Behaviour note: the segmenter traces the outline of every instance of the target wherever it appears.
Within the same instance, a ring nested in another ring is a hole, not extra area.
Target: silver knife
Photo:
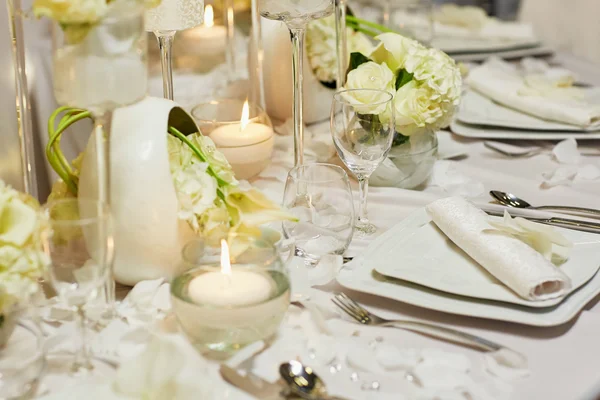
[[[247,393],[261,400],[275,400],[284,399],[284,387],[282,384],[272,383],[255,376],[251,377],[242,375],[232,368],[224,364],[222,364],[219,371],[224,380]]]
[[[523,218],[531,221],[553,226],[569,229],[600,234],[600,223],[591,222],[559,217],[549,217],[547,218],[543,217],[521,216]],[[500,211],[484,210],[489,215],[502,217],[504,214]]]

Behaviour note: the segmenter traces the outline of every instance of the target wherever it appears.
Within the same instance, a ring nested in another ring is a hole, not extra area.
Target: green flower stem
[[[198,157],[202,162],[207,162],[206,158],[198,148],[192,143],[187,139],[188,138],[174,127],[169,127],[168,129],[169,133],[179,139],[191,149]],[[216,179],[218,184],[217,193],[220,198],[225,202],[225,196],[220,187],[229,185],[226,181],[222,180],[212,169],[209,163],[207,170],[208,173]]]
[[[68,188],[73,194],[77,195],[77,178],[74,174],[72,169],[69,163],[64,156],[60,147],[60,139],[63,132],[71,125],[80,120],[87,118],[91,118],[91,113],[85,110],[67,107],[60,107],[53,112],[49,119],[48,124],[49,141],[46,147],[46,155],[51,166],[66,184]],[[59,115],[64,112],[65,113],[59,122],[55,130],[55,122]]]
[[[355,17],[356,16],[347,15],[346,18],[347,22],[350,23],[355,24],[359,26],[362,25],[373,28],[379,31],[383,32],[387,32],[398,33],[393,30],[382,25],[366,20]]]
[[[371,30],[370,30],[354,23],[349,22],[346,26],[354,30],[362,33],[373,38],[379,35],[382,32],[378,32]]]

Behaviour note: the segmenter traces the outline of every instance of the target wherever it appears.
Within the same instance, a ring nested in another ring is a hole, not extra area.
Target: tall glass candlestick
[[[23,29],[23,18],[20,0],[7,0],[8,13],[14,71],[15,77],[16,99],[18,130],[19,136],[24,189],[28,193],[37,199],[38,193],[35,164],[35,159],[32,122],[31,106],[30,104],[26,72],[25,53],[25,47]]]
[[[303,106],[303,59],[304,37],[307,23],[311,20],[318,19],[330,15],[333,11],[333,0],[259,0],[259,9],[262,16],[266,18],[285,22],[291,34],[292,47],[293,79],[293,96],[294,144],[294,162],[296,167],[303,164],[304,143],[303,120],[302,110]]]
[[[236,47],[235,40],[235,25],[234,2],[233,0],[224,0],[224,18],[226,30],[226,60],[228,77],[227,77],[229,84],[235,80],[235,67],[236,63],[235,56]]]
[[[176,32],[194,27],[199,25],[203,22],[204,8],[204,4],[203,0],[162,0],[159,6],[146,11],[146,31],[153,32],[156,36],[159,44],[161,59],[164,97],[173,100],[172,60],[172,45]]]
[[[263,58],[264,58],[261,23],[261,19],[258,6],[258,0],[251,0],[251,14],[252,30],[251,32],[256,56],[255,65],[254,77],[257,81],[257,84],[252,87],[254,87],[253,94],[253,102],[258,105],[261,109],[266,110],[266,104],[264,92]]]
[[[337,62],[337,89],[341,88],[345,85],[348,60],[347,40],[346,19],[346,0],[335,0],[335,16],[336,38]]]

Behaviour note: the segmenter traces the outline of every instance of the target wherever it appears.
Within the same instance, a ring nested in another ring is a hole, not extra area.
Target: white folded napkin
[[[493,227],[489,223],[487,214],[460,197],[450,197],[435,201],[426,207],[427,211],[436,225],[457,245],[491,274],[522,297],[534,301],[538,301],[555,298],[565,295],[571,287],[571,280],[541,254],[520,240],[512,236],[489,232]]]
[[[497,41],[517,40],[518,41],[534,41],[535,37],[532,25],[523,23],[502,21],[488,16],[483,9],[478,7],[466,6],[459,6],[452,4],[447,4],[437,8],[434,14],[434,22],[436,35],[447,37],[463,37],[466,39],[485,39]]]
[[[597,98],[592,98],[594,90],[586,91],[563,86],[572,80],[564,70],[562,72],[550,69],[542,73],[528,74],[527,70],[515,68],[498,60],[493,60],[471,70],[468,79],[469,87],[500,104],[507,107],[542,119],[561,122],[584,128],[600,124],[600,103]]]

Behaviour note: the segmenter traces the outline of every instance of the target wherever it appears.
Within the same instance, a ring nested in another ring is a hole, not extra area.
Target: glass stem
[[[108,130],[105,122],[108,120],[108,113],[101,113],[94,116],[94,126],[96,155],[97,179],[97,199],[105,204],[109,204],[109,169],[108,134]]]
[[[299,27],[290,27],[292,44],[293,68],[293,96],[294,146],[294,165],[297,166],[303,165],[304,161],[304,148],[303,103],[303,54],[305,26]]]
[[[393,0],[385,0],[383,6],[383,18],[382,25],[389,28],[390,27],[391,11],[391,1]]]
[[[86,321],[85,313],[82,306],[77,306],[76,318],[77,325],[80,332],[80,338],[81,342],[79,347],[75,355],[74,363],[72,368],[74,372],[84,369],[90,370],[94,368],[93,367],[88,349],[86,344],[87,340],[85,321]]]
[[[235,79],[236,66],[235,55],[236,50],[235,37],[235,27],[234,4],[234,0],[224,0],[224,18],[226,30],[226,56],[227,72],[228,74],[227,79],[229,83],[233,82]]]
[[[336,42],[337,58],[337,87],[338,89],[344,86],[346,81],[346,73],[348,61],[347,41],[346,18],[346,0],[336,0],[335,3]]]
[[[359,201],[358,224],[360,225],[369,224],[367,207],[368,185],[368,177],[362,176],[358,176],[359,186]]]
[[[155,32],[159,45],[163,80],[163,91],[164,97],[170,100],[173,100],[173,85],[172,62],[172,45],[176,31],[159,31]]]

